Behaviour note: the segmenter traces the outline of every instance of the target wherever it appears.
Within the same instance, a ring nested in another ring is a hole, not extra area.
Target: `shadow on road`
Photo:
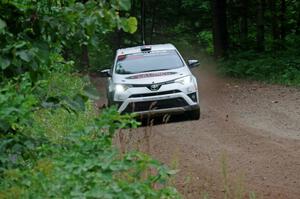
[[[186,121],[191,121],[191,119],[185,114],[178,114],[174,115],[170,115],[158,116],[154,116],[141,118],[137,118],[136,117],[137,121],[141,122],[141,126],[143,126],[158,125],[170,123],[176,123]]]

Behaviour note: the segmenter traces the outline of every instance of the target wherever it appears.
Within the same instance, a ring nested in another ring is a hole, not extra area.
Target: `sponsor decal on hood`
[[[127,77],[126,79],[139,79],[153,77],[164,76],[177,74],[177,72],[161,72],[157,73],[147,73],[135,75]]]

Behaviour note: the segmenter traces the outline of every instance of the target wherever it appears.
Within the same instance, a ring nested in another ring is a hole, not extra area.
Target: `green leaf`
[[[17,42],[14,44],[13,45],[14,48],[18,49],[23,47],[27,44],[26,43],[25,41],[21,41]]]
[[[119,1],[120,9],[121,10],[127,11],[130,10],[131,6],[131,1],[129,0],[121,0]]]
[[[28,62],[31,60],[31,56],[29,52],[25,50],[21,50],[23,51],[20,51],[16,53],[23,61]]]
[[[0,57],[0,68],[3,70],[7,68],[10,64],[10,60],[9,59]]]
[[[127,30],[124,30],[130,33],[132,33],[136,32],[137,28],[137,19],[134,17],[130,17],[127,19],[128,27],[127,25]]]
[[[0,18],[0,31],[6,27],[7,25],[5,21]]]

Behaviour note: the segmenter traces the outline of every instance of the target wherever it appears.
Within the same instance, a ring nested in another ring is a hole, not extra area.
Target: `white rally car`
[[[197,80],[192,74],[189,68],[197,66],[199,64],[198,60],[190,60],[186,63],[176,48],[171,44],[163,44],[161,45],[155,45],[131,47],[117,50],[116,57],[112,68],[101,71],[102,76],[108,77],[107,96],[109,106],[113,105],[117,106],[118,110],[121,114],[134,112],[140,115],[158,115],[182,113],[186,113],[192,119],[199,119],[200,115],[199,97],[198,93]]]

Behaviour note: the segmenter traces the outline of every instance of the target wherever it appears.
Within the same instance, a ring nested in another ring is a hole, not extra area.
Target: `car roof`
[[[141,49],[142,46],[137,46],[133,47],[118,49],[117,52],[117,56],[120,55],[132,54],[142,52]],[[154,45],[146,45],[144,46],[151,47],[151,51],[168,50],[176,50],[175,46],[172,44],[158,44]]]

